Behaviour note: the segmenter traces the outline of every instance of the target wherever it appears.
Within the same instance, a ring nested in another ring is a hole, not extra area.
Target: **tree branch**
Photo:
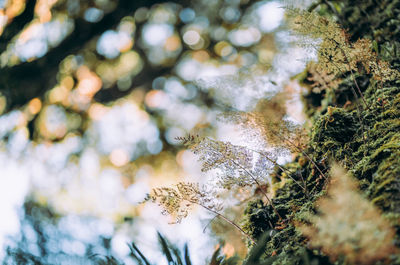
[[[12,22],[7,26],[6,27],[3,32],[0,36],[0,53],[4,51],[6,48],[9,42],[33,19],[35,6],[37,1],[35,0],[27,0],[25,8],[23,12],[12,20]]]
[[[111,12],[105,15],[102,20],[96,23],[90,23],[81,18],[75,19],[75,24],[74,31],[67,37],[56,47],[51,50],[43,57],[31,62],[25,62],[15,66],[1,69],[5,77],[0,82],[0,90],[8,99],[6,111],[25,104],[33,98],[43,96],[45,92],[53,87],[57,81],[56,76],[58,72],[58,65],[66,56],[76,53],[89,41],[98,36],[108,29],[115,27],[123,17],[130,15],[136,10],[141,7],[150,7],[155,4],[166,2],[162,0],[120,0],[117,7]],[[183,0],[177,2],[183,2]]]

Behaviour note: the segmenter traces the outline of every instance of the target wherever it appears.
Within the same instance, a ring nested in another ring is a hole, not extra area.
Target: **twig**
[[[276,166],[283,171],[287,173],[289,178],[290,178],[298,185],[304,190],[306,191],[306,186],[307,185],[303,186],[296,180],[291,176],[292,172],[291,172],[287,169],[284,167],[280,165],[274,160],[268,157],[264,152],[256,150],[249,148],[249,150],[253,151],[265,157],[265,158]],[[303,183],[304,185],[304,181],[303,179]]]
[[[233,160],[230,160],[240,168],[244,170],[256,184],[262,193],[268,201],[273,209],[276,215],[278,216],[279,220],[282,220],[282,218],[274,206],[272,201],[266,193],[262,187],[261,183],[257,180],[255,176],[245,168]],[[271,222],[272,221],[268,220],[270,226],[273,230],[274,227]],[[271,218],[267,212],[269,219],[271,219]]]
[[[216,216],[222,219],[228,223],[233,226],[237,229],[244,235],[255,245],[256,245],[256,241],[248,234],[238,225],[233,221],[229,219],[220,213],[204,205],[197,203],[199,202],[191,201],[189,200],[190,203],[196,204],[215,214]]]
[[[203,233],[205,233],[207,227],[211,224],[214,219],[218,217],[216,214],[206,225],[203,229]]]

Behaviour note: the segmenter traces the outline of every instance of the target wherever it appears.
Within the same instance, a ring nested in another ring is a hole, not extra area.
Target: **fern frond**
[[[207,171],[215,169],[220,169],[216,174],[219,186],[226,189],[229,189],[235,186],[243,187],[256,185],[257,182],[262,183],[266,180],[268,175],[276,164],[277,156],[275,153],[271,152],[253,150],[243,146],[234,145],[229,142],[220,141],[205,137],[197,137],[187,136],[184,143],[186,147],[199,156],[199,159],[202,163],[202,171]],[[190,138],[190,142],[186,140]]]
[[[217,200],[218,196],[212,189],[204,185],[201,186],[197,183],[188,183],[180,182],[172,188],[166,187],[157,188],[153,189],[146,199],[146,201],[151,201],[161,206],[164,214],[168,214],[173,217],[175,221],[172,223],[178,223],[189,214],[189,212],[195,204],[199,206],[214,214],[236,228],[251,241],[255,244],[255,242],[239,225],[229,219],[221,213],[223,209],[222,204]]]
[[[298,9],[289,9],[287,13],[289,17],[289,24],[296,34],[301,37],[299,44],[306,47],[310,47],[316,49],[318,54],[318,60],[317,69],[320,71],[326,71],[335,75],[349,71],[350,71],[352,65],[349,64],[347,57],[351,50],[350,46],[349,46],[346,32],[335,22],[332,19],[323,17],[314,12],[310,12]]]
[[[238,125],[243,132],[246,138],[257,138],[261,143],[264,142],[275,149],[279,155],[288,154],[288,151],[294,152],[298,152],[304,148],[308,138],[307,134],[303,127],[289,120],[286,120],[278,113],[274,115],[272,110],[266,105],[264,105],[251,112],[232,112],[224,113],[218,117],[221,121]]]
[[[183,218],[187,217],[194,205],[199,205],[218,212],[222,211],[222,204],[217,201],[217,194],[211,188],[204,185],[201,186],[197,183],[190,183],[180,182],[173,187],[166,187],[154,188],[146,197],[145,201],[150,201],[159,205],[163,208],[162,213],[171,216],[173,219],[172,223],[180,223]]]
[[[339,256],[345,256],[349,264],[375,264],[379,261],[386,258],[397,251],[393,242],[396,231],[390,225],[388,221],[384,219],[378,209],[369,201],[361,195],[357,188],[356,182],[346,173],[344,169],[337,165],[332,168],[331,175],[331,183],[328,189],[328,196],[324,197],[317,201],[319,216],[311,215],[308,219],[314,226],[302,225],[297,226],[305,236],[309,238],[311,246],[319,248],[335,262]]]
[[[321,93],[322,91],[323,90],[328,91],[336,89],[342,81],[343,80],[339,78],[335,76],[335,75],[324,70],[318,70],[315,63],[311,62],[308,66],[307,68],[308,72],[311,76],[310,76],[306,79],[311,82],[311,86],[313,93]]]
[[[251,112],[234,112],[224,113],[219,116],[219,119],[224,122],[233,123],[239,126],[248,138],[256,138],[260,139],[260,142],[265,142],[274,148],[274,153],[279,153],[281,156],[289,151],[293,153],[302,153],[316,168],[321,175],[326,179],[326,177],[322,171],[310,156],[305,151],[308,141],[308,134],[302,126],[284,118],[286,111],[284,107],[286,97],[284,93],[280,93],[270,100],[261,102],[257,105],[255,110]],[[302,186],[292,178],[295,182],[305,190],[306,190],[306,185],[304,180],[302,180],[303,184]],[[284,168],[273,162],[277,166],[286,171]]]
[[[208,171],[212,169],[220,169],[222,173],[218,174],[219,180],[219,184],[224,188],[229,188],[236,185],[241,186],[249,186],[256,185],[267,200],[271,205],[279,219],[282,219],[279,213],[278,213],[269,197],[262,187],[262,181],[268,176],[268,170],[271,170],[273,165],[278,164],[272,159],[267,156],[261,152],[259,152],[257,158],[254,160],[254,151],[242,146],[234,145],[228,142],[219,141],[204,137],[189,137],[183,139],[190,139],[184,143],[189,149],[199,156],[199,160],[203,162],[202,169],[204,171]],[[273,227],[270,222],[271,229]]]
[[[374,51],[372,45],[372,41],[368,39],[360,39],[353,44],[349,42],[346,31],[338,24],[331,19],[320,16],[314,12],[310,12],[298,9],[289,9],[288,12],[290,24],[295,33],[302,37],[301,45],[314,48],[318,54],[318,62],[316,66],[317,71],[325,72],[336,76],[351,71],[358,72],[358,65],[362,65],[367,73],[372,73],[374,79],[384,82],[400,78],[400,72],[394,69],[391,69],[389,63],[379,60],[377,55]],[[316,43],[315,39],[320,40],[320,44]]]
[[[361,63],[366,71],[368,73],[372,73],[374,79],[380,81],[384,82],[392,80],[399,79],[400,77],[400,72],[396,70],[391,68],[388,62],[383,61],[379,60],[377,54],[373,50],[373,45],[371,40],[367,39],[360,39],[355,43],[354,43],[350,61],[354,64],[357,63]]]

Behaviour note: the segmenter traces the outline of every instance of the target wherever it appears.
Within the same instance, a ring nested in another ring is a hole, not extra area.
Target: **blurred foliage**
[[[80,220],[76,217],[64,217],[57,214],[50,206],[41,205],[27,197],[20,215],[21,225],[20,233],[10,241],[6,251],[6,256],[2,264],[86,264],[92,255],[102,253],[105,255],[110,253],[110,237],[99,237],[95,229],[90,229],[90,226],[101,227],[101,223],[97,222],[94,218],[88,218]],[[79,233],[76,226],[78,221],[88,228],[85,233]]]
[[[194,131],[211,135],[220,133],[216,123],[216,113],[227,108],[245,110],[256,100],[278,89],[278,81],[265,78],[265,73],[273,64],[275,52],[288,44],[276,40],[276,30],[282,27],[284,13],[278,1],[236,0],[232,1],[214,0],[189,1],[129,0],[110,1],[106,0],[6,0],[0,2],[0,159],[5,190],[13,191],[3,199],[13,205],[6,211],[16,220],[8,225],[14,234],[21,233],[6,243],[13,250],[20,248],[26,256],[39,257],[36,248],[48,249],[43,262],[53,263],[52,257],[59,255],[87,257],[80,243],[88,247],[106,237],[109,245],[99,253],[110,250],[115,234],[141,233],[131,227],[128,233],[123,229],[148,209],[138,204],[147,192],[157,184],[170,183],[184,174],[196,172],[194,158],[187,152],[181,149],[175,137]],[[26,240],[34,247],[22,245],[23,225],[31,219],[33,232],[51,240],[68,237],[71,231],[50,234],[42,232],[48,227],[64,230],[58,225],[59,220],[75,224],[82,229],[88,225],[75,219],[101,218],[112,224],[113,228],[99,228],[97,240],[94,234],[89,243],[79,238],[75,246],[77,253],[71,254],[66,246],[56,243],[57,247],[50,248],[45,240]],[[11,207],[21,207],[26,195],[25,212],[17,217]],[[32,213],[46,211],[50,208],[54,218]]]
[[[283,52],[297,39],[290,34],[283,22],[284,12],[278,1],[224,0],[179,0],[168,2],[156,0],[83,1],[75,0],[9,0],[0,2],[0,165],[6,177],[4,202],[11,198],[13,206],[23,205],[18,224],[7,224],[16,235],[6,240],[7,248],[4,264],[75,264],[92,262],[96,264],[122,264],[131,261],[148,265],[161,256],[146,257],[135,243],[125,246],[135,235],[144,241],[150,232],[142,227],[138,216],[146,214],[157,219],[154,210],[138,204],[154,186],[169,184],[185,173],[194,173],[201,168],[187,150],[179,150],[179,137],[195,132],[216,138],[233,130],[223,131],[216,121],[220,113],[229,111],[225,118],[246,128],[251,124],[259,130],[255,135],[268,140],[276,149],[271,155],[207,137],[189,147],[201,155],[204,171],[217,168],[223,171],[219,178],[224,188],[236,186],[221,197],[227,204],[246,203],[262,194],[268,203],[259,200],[248,203],[242,226],[224,217],[219,207],[212,205],[207,209],[237,228],[251,239],[259,239],[242,264],[331,264],[321,249],[310,250],[311,246],[298,228],[298,222],[310,222],[310,214],[318,211],[315,201],[326,194],[328,159],[340,161],[359,181],[361,189],[383,212],[397,232],[393,243],[398,247],[399,211],[398,150],[399,134],[398,59],[399,55],[397,15],[400,11],[399,1],[362,1],[318,1],[308,8],[320,14],[298,11],[295,22],[303,36],[320,38],[318,58],[320,65],[311,64],[299,78],[306,87],[303,100],[312,123],[311,138],[288,118],[285,108],[292,103],[280,98],[281,88],[296,71],[292,68],[282,71],[283,64],[292,64],[291,54]],[[199,191],[197,184],[188,185],[180,183],[177,189],[154,189],[168,214],[177,209],[178,220],[186,217],[192,205],[213,202],[206,196],[213,194]],[[158,233],[162,254],[168,264],[191,265],[187,244],[181,250]],[[234,254],[238,247],[230,240],[222,249],[224,255],[217,249],[210,261],[212,265],[240,264],[240,257]],[[295,160],[282,166],[276,160],[287,149],[296,154]],[[398,254],[387,258],[385,253],[379,253],[369,260],[381,260],[382,255],[398,265]],[[333,251],[336,264],[346,264],[346,257]],[[272,183],[259,183],[268,173]],[[260,148],[264,143],[248,135]],[[242,191],[245,186],[258,186],[253,190]],[[286,86],[294,94],[294,84]],[[193,253],[204,258],[204,253]]]
[[[275,260],[274,256],[261,262],[261,257],[263,254],[265,244],[270,237],[270,233],[266,232],[257,243],[257,246],[252,249],[245,261],[236,256],[228,257],[220,254],[221,247],[218,247],[213,254],[208,264],[213,265],[266,265],[271,264]],[[174,265],[192,265],[189,254],[187,245],[184,246],[184,255],[182,256],[180,251],[158,232],[159,243],[161,250],[169,264]],[[151,265],[151,264],[146,257],[138,248],[134,243],[130,243],[130,256],[141,265]],[[120,264],[113,256],[103,257],[99,257],[97,261],[99,265],[109,265]],[[306,253],[303,258],[307,258]]]

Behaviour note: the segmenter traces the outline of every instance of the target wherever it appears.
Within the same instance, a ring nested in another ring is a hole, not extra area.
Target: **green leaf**
[[[159,241],[162,248],[162,250],[166,258],[167,258],[168,264],[175,264],[174,260],[173,259],[167,243],[166,241],[159,232],[157,232]]]
[[[219,255],[220,250],[220,246],[213,254],[209,265],[220,265],[221,263],[221,259]]]
[[[188,246],[189,245],[185,244],[184,249],[184,256],[186,265],[192,265],[189,254]]]
[[[138,257],[135,254],[135,252],[140,256],[141,260],[141,261],[137,258],[138,262],[142,264],[143,264],[142,262],[147,265],[151,265],[150,263],[140,251],[133,242],[129,245],[128,245],[131,251],[131,254],[133,257]]]
[[[267,259],[262,261],[262,264],[260,260],[260,259],[263,254],[264,253],[267,241],[271,238],[270,233],[270,231],[266,231],[261,237],[259,241],[257,243],[251,250],[246,261],[242,264],[245,265],[267,265],[271,264],[275,261],[276,257],[271,257]]]

